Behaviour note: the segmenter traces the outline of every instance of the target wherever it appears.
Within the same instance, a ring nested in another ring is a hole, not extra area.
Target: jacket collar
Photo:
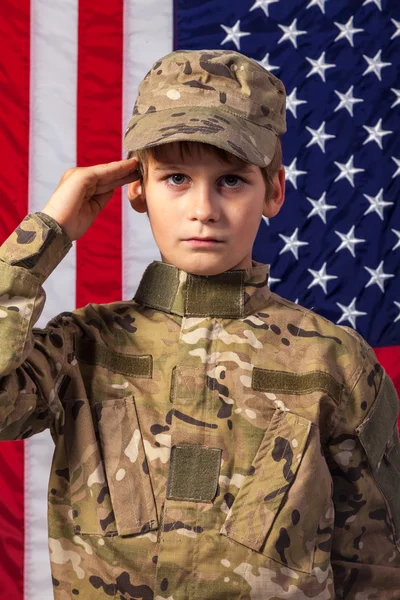
[[[265,306],[271,294],[268,285],[269,265],[254,261],[251,268],[240,270],[229,270],[217,275],[207,276],[191,274],[173,265],[159,261],[153,261],[145,270],[134,298],[137,303],[165,312],[187,317],[209,317],[240,318],[251,314]]]

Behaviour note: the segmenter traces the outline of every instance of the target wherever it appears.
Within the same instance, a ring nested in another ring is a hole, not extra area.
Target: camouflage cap
[[[283,83],[256,61],[236,51],[220,50],[178,50],[167,55],[155,63],[139,85],[138,96],[125,135],[124,143],[126,150],[133,151],[174,141],[196,141],[208,143],[228,151],[246,161],[262,167],[267,166],[271,161],[275,151],[277,137],[286,132],[285,105],[286,94]]]

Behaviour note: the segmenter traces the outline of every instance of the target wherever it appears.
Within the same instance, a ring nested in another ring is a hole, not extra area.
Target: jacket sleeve
[[[339,406],[335,430],[328,443],[328,458],[331,462],[335,523],[333,534],[332,561],[337,599],[376,598],[387,600],[400,597],[400,448],[397,424],[399,401],[393,383],[379,363],[373,350],[360,335],[348,327],[344,327],[351,336],[351,362],[357,366],[343,394],[343,402]]]
[[[23,439],[48,428],[52,415],[57,413],[55,387],[66,359],[66,331],[62,326],[62,319],[55,320],[55,326],[42,329],[33,329],[41,314],[46,300],[42,284],[70,249],[73,244],[55,220],[42,213],[28,214],[21,223],[0,248],[0,440]]]

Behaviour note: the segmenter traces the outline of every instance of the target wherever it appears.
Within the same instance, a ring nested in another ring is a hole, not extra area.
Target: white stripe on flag
[[[123,132],[125,130],[133,109],[139,83],[155,61],[173,50],[173,0],[131,0],[124,5],[124,54],[123,77]],[[152,260],[160,260],[160,254],[154,240],[147,215],[137,213],[130,207],[125,187],[122,194],[123,207],[123,299],[127,300],[133,297],[145,268]]]
[[[64,171],[76,165],[76,110],[77,34],[78,0],[31,0],[31,76],[29,212],[41,211],[50,197]],[[47,488],[54,446],[48,430],[26,441],[25,446],[25,598],[31,600],[53,600],[48,548],[47,513]],[[74,246],[45,284],[47,297],[45,307],[37,326],[43,327],[50,318],[61,312],[75,309],[76,252]]]

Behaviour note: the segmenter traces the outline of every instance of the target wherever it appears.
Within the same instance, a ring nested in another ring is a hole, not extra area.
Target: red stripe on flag
[[[394,346],[388,347],[374,348],[376,354],[379,361],[393,381],[399,397],[400,399],[400,346]],[[399,428],[400,430],[400,414],[398,419]]]
[[[30,65],[30,0],[2,0],[0,7],[1,66],[0,71],[0,162],[1,166],[0,185],[2,191],[0,211],[0,244],[4,241],[28,213],[29,147]],[[24,442],[2,442],[0,446],[0,558],[0,599],[22,600],[24,593]]]
[[[123,63],[123,0],[99,0],[95,3],[90,0],[79,0],[78,53],[78,95],[77,118],[77,165],[87,166],[121,159],[122,135],[122,85]],[[105,303],[122,299],[122,224],[121,193],[118,189],[106,208],[100,213],[95,222],[85,235],[77,243],[77,270],[76,303],[77,307],[85,306],[88,302]]]

